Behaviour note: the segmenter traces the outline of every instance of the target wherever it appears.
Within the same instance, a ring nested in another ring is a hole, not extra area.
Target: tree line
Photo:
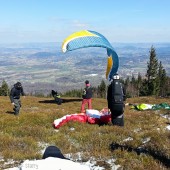
[[[130,97],[143,96],[158,96],[165,97],[170,96],[170,77],[168,77],[161,61],[158,61],[155,48],[152,46],[150,50],[149,60],[147,64],[147,70],[145,76],[142,77],[140,73],[137,74],[139,75],[135,78],[133,74],[131,78],[127,77],[123,82],[125,84],[127,92],[127,95]]]
[[[130,78],[129,76],[124,79],[121,79],[121,82],[125,85],[127,98],[128,97],[151,96],[158,96],[165,97],[170,96],[170,77],[168,77],[161,61],[158,61],[155,48],[152,46],[149,52],[149,60],[147,63],[147,70],[145,76],[142,76],[139,72],[137,77],[136,78],[133,74]],[[106,98],[107,92],[107,85],[103,79],[98,87],[92,87],[93,89],[93,97],[98,98]],[[62,96],[75,97],[82,97],[83,89],[73,89],[62,94]],[[0,87],[0,96],[8,96],[9,94],[9,87],[5,80],[3,80],[2,84]],[[40,96],[43,97],[43,95]]]

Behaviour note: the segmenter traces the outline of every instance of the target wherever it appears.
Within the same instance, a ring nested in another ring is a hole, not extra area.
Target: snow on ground
[[[74,170],[105,170],[105,168],[103,167],[95,166],[96,162],[95,160],[93,161],[81,162],[83,163],[76,162],[69,160],[57,158],[54,158],[50,157],[45,159],[39,160],[25,160],[22,164],[17,167],[9,168],[4,170],[47,170],[45,169],[52,170]],[[111,165],[112,169],[113,170],[117,170],[120,166],[121,165],[116,165],[114,164],[115,160],[113,159],[111,159],[106,162]]]
[[[45,169],[52,170],[75,170],[105,170],[105,168],[96,165],[97,162],[94,157],[92,157],[86,162],[82,162],[83,159],[82,154],[83,156],[83,152],[78,152],[78,153],[71,154],[73,153],[64,154],[64,156],[70,160],[63,159],[57,158],[48,158],[40,160],[24,160],[22,164],[21,164],[17,167],[9,168],[4,170],[47,170]],[[4,162],[3,168],[4,167],[6,167],[10,165],[15,165],[15,163],[19,164],[16,162],[15,161],[10,159],[5,162],[4,161],[3,157],[0,157],[0,162]],[[106,161],[110,166],[111,166],[112,170],[116,170],[121,166],[119,165],[115,165],[115,159],[110,159]],[[41,149],[39,153],[43,155],[44,152],[46,147],[50,145],[47,143],[45,143],[39,142],[38,145]]]
[[[168,130],[170,130],[170,125],[169,125],[165,128]]]
[[[169,123],[170,124],[170,114],[168,113],[166,114],[161,114],[160,116],[166,119],[167,119],[167,120]],[[165,127],[167,128],[165,129],[170,130],[170,125],[169,125]]]

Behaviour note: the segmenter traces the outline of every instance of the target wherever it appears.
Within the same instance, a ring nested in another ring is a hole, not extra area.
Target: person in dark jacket
[[[10,99],[13,106],[14,104],[14,108],[13,108],[15,116],[16,115],[18,115],[21,107],[21,103],[20,98],[21,94],[23,96],[25,96],[25,94],[23,90],[22,84],[20,82],[16,82],[18,83],[14,84],[14,87],[11,89],[10,94]]]
[[[86,80],[85,82],[85,86],[87,87],[84,88],[82,98],[83,98],[81,108],[81,113],[84,113],[85,111],[85,105],[88,104],[88,109],[92,109],[92,97],[93,93],[92,92],[92,88],[88,80]]]
[[[124,126],[124,110],[125,106],[124,102],[126,99],[126,92],[124,86],[120,81],[119,79],[119,75],[117,74],[115,74],[111,83],[108,88],[107,94],[108,108],[110,109],[111,113],[111,120],[113,125]]]
[[[52,90],[51,93],[55,100],[58,105],[61,105],[63,101],[57,91]]]

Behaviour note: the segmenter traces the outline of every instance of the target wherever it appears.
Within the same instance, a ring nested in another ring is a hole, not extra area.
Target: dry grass
[[[150,169],[148,170],[166,169],[170,168],[170,163],[165,162],[170,160],[170,132],[164,128],[169,124],[168,120],[160,116],[162,114],[170,114],[168,110],[146,111],[137,111],[130,109],[130,106],[126,106],[125,113],[125,127],[119,127],[106,125],[102,126],[96,125],[91,125],[87,123],[69,122],[63,126],[57,131],[51,126],[54,120],[68,114],[79,113],[82,100],[74,98],[66,98],[67,102],[63,103],[61,106],[54,103],[52,98],[40,98],[27,96],[26,98],[22,98],[22,108],[19,116],[15,116],[11,113],[13,108],[8,97],[1,97],[0,108],[0,157],[5,159],[3,162],[0,158],[0,168],[4,168],[4,164],[9,158],[19,162],[26,159],[41,158],[43,153],[39,152],[44,148],[43,144],[54,145],[58,146],[64,154],[82,152],[84,161],[92,158],[90,157],[95,157],[98,165],[104,166],[106,170],[111,170],[111,169],[106,161],[112,158],[116,159],[116,164],[120,164],[122,169],[130,170],[135,169]],[[166,102],[170,104],[170,99],[162,99],[164,98],[157,99],[150,97],[144,97],[140,98],[134,98],[126,100],[129,103],[159,103]],[[104,99],[93,99],[93,108],[99,110],[107,106],[107,101]],[[140,154],[136,152],[139,147],[143,148],[144,152]],[[111,145],[117,143],[120,146],[112,150]],[[144,143],[145,139],[149,142]],[[70,129],[74,127],[74,131]],[[132,140],[125,140],[129,138]],[[76,159],[73,155],[73,159]]]

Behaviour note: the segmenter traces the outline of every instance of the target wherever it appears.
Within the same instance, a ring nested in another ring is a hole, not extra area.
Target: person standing
[[[85,83],[85,89],[84,87],[82,98],[83,98],[81,106],[81,113],[84,113],[85,111],[85,105],[88,104],[88,109],[92,109],[92,97],[93,93],[92,92],[92,88],[88,80],[86,80]]]
[[[18,115],[21,107],[20,95],[25,96],[25,94],[23,90],[22,84],[19,82],[18,82],[15,84],[14,85],[10,92],[10,98],[11,102],[14,107],[13,109],[14,111],[14,115]]]
[[[108,88],[107,94],[108,108],[110,109],[111,113],[111,120],[113,125],[124,126],[124,110],[125,106],[124,102],[126,99],[126,94],[125,89],[123,85],[120,81],[118,73],[117,75],[116,73],[113,77],[112,81]]]

